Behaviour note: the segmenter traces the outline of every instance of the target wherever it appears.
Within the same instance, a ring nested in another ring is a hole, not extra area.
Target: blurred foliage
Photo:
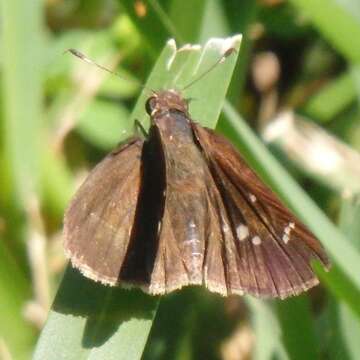
[[[132,358],[139,358],[145,346],[143,359],[312,359],[357,359],[360,355],[360,305],[359,197],[343,188],[341,193],[335,192],[302,169],[293,165],[285,151],[271,147],[272,155],[255,137],[282,108],[290,108],[322,126],[334,138],[342,141],[353,150],[360,151],[360,6],[358,0],[194,0],[190,2],[179,0],[77,0],[19,1],[1,0],[1,23],[0,169],[0,358],[27,359],[31,356],[60,283],[66,264],[62,248],[62,216],[68,201],[87,173],[112,147],[129,136],[133,131],[131,114],[140,114],[143,104],[137,100],[145,82],[169,38],[175,38],[178,46],[188,43],[204,43],[211,37],[223,37],[242,32],[244,37],[228,94],[226,107],[216,127],[236,143],[250,162],[322,241],[335,261],[334,270],[327,275],[319,271],[323,284],[298,298],[284,301],[266,301],[245,297],[221,298],[200,288],[189,288],[156,301],[134,290],[127,298],[120,289],[109,298],[91,281],[78,288],[78,273],[68,269],[57,296],[66,303],[75,290],[97,310],[87,310],[88,322],[80,315],[78,322],[54,316],[50,318],[41,339],[49,345],[46,354],[37,358],[57,359],[100,358],[117,359],[131,349]],[[76,48],[98,62],[122,75],[122,80],[63,53],[67,48]],[[102,312],[101,300],[107,301],[128,326],[121,330],[111,314]],[[54,337],[64,348],[63,354],[50,352]],[[107,335],[105,351],[99,355],[93,339],[103,342]],[[69,335],[76,338],[78,348],[65,348]],[[196,114],[206,113],[206,104],[199,102],[194,109]],[[215,122],[199,119],[214,127]],[[287,167],[285,172],[278,162]],[[260,80],[254,75],[261,72]]]

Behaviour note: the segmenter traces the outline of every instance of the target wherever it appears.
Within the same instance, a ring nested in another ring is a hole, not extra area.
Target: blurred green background
[[[358,196],[360,181],[360,3],[356,0],[192,0],[138,0],[132,1],[100,0],[1,0],[1,15],[0,180],[0,359],[26,359],[31,357],[60,283],[66,264],[62,247],[62,216],[70,198],[89,170],[113,147],[132,133],[132,125],[128,120],[141,89],[136,83],[144,83],[168,38],[175,38],[179,46],[189,43],[203,43],[212,36],[223,37],[242,32],[244,37],[223,112],[217,126],[243,150],[249,161],[320,238],[334,260],[334,269],[327,275],[319,269],[322,285],[297,298],[281,301],[264,301],[246,297],[221,298],[202,289],[186,289],[150,305],[143,341],[137,341],[136,336],[123,334],[128,348],[137,349],[132,357],[121,355],[123,349],[108,337],[100,344],[86,344],[78,330],[82,354],[71,357],[99,359],[138,358],[144,349],[143,359],[360,359],[360,201]],[[71,319],[66,319],[61,328],[53,318],[47,324],[48,330],[42,337],[42,359],[68,359],[59,353],[51,353],[52,341],[76,330]],[[135,83],[120,79],[62,53],[70,47],[80,50],[101,64],[115,70]],[[99,355],[92,349],[106,343],[108,356]],[[254,138],[253,131],[267,144],[268,151]],[[143,295],[134,292],[134,301]],[[92,297],[91,291],[82,295]]]

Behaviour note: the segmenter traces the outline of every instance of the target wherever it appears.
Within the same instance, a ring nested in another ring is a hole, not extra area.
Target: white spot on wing
[[[286,245],[288,243],[290,239],[289,235],[285,234],[284,234],[282,238],[283,241]]]
[[[254,236],[252,239],[253,246],[254,245],[260,245],[262,242],[261,238],[258,236]]]
[[[249,235],[249,231],[248,227],[243,224],[241,224],[237,226],[236,230],[238,238],[241,241],[245,240]]]
[[[255,195],[251,194],[249,196],[251,202],[255,203],[257,199]]]
[[[291,222],[284,228],[284,233],[282,237],[283,242],[286,244],[288,243],[290,239],[290,235],[291,231],[295,228],[295,223]]]
[[[222,227],[222,229],[224,233],[228,233],[230,229],[229,228],[229,227],[225,222]]]

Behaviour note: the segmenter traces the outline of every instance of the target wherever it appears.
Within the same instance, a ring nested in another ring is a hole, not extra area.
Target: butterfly
[[[87,277],[108,285],[135,286],[152,295],[166,294],[188,285],[203,285],[211,291],[226,296],[232,294],[250,294],[257,297],[284,298],[300,294],[319,283],[310,264],[317,259],[327,270],[331,265],[322,246],[312,233],[285,207],[271,189],[264,184],[231,143],[223,136],[194,122],[189,113],[188,103],[176,89],[153,92],[146,102],[146,110],[152,120],[149,134],[145,139],[138,136],[133,137],[107,155],[91,172],[70,203],[64,218],[64,248],[73,266],[77,268]]]

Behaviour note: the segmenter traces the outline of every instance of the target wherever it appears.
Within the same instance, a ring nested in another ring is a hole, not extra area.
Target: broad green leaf
[[[347,12],[351,14],[359,20],[360,20],[360,2],[359,2],[356,0],[335,0],[338,4],[342,6]]]
[[[106,287],[85,278],[69,267],[65,274],[48,319],[38,342],[34,359],[119,359],[139,359],[141,355],[155,315],[158,303],[158,298],[146,295],[137,290],[125,290],[118,288]],[[150,94],[150,89],[157,90],[172,87],[179,89],[201,74],[217,61],[229,47],[239,48],[241,36],[225,39],[212,39],[205,45],[203,51],[198,45],[177,50],[173,41],[169,41],[156,63],[143,92],[129,120],[131,125],[136,118],[145,124],[149,125],[148,115],[145,114],[144,105]],[[189,111],[197,118],[203,118],[207,125],[214,127],[216,123],[236,59],[236,51],[210,73],[184,92],[184,96],[196,97]]]
[[[220,113],[223,101],[223,97],[218,94],[225,94],[231,78],[225,74],[231,74],[236,62],[236,52],[234,52],[220,65],[214,69],[203,78],[184,91],[182,89],[217,62],[225,51],[230,47],[238,48],[241,40],[240,35],[234,37],[225,39],[211,39],[204,46],[203,51],[199,45],[191,46],[187,46],[174,53],[175,45],[174,41],[169,41],[167,48],[169,51],[167,57],[161,56],[156,64],[154,69],[150,76],[145,90],[140,97],[131,117],[132,122],[136,119],[143,123],[145,127],[149,127],[149,117],[143,110],[147,99],[150,94],[150,89],[155,91],[159,90],[172,88],[181,91],[184,97],[192,100],[190,104],[190,112],[193,120],[197,121],[206,126],[214,128]]]
[[[35,354],[33,359],[140,359],[157,307],[158,299],[145,294],[138,290],[131,291],[118,288],[105,287],[85,278],[77,271],[69,267],[66,272],[52,308],[48,321],[41,335]]]

